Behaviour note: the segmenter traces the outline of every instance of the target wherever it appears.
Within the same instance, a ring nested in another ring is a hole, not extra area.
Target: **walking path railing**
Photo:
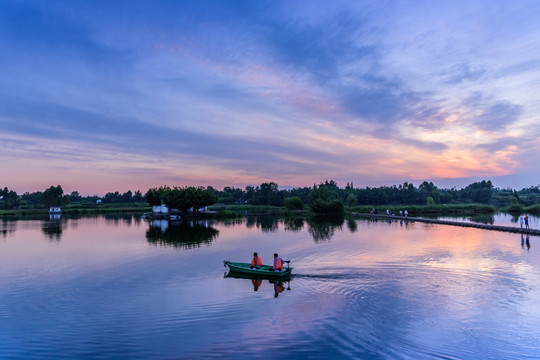
[[[374,219],[397,220],[402,220],[418,222],[430,223],[448,225],[456,226],[477,228],[496,231],[500,231],[536,235],[540,235],[540,229],[530,229],[518,227],[486,224],[469,222],[454,221],[450,220],[433,219],[417,217],[410,217],[380,214],[360,213],[353,212],[352,215],[371,218]]]

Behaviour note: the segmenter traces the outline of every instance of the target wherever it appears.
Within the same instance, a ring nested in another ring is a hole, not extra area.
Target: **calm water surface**
[[[432,224],[357,220],[315,222],[299,220],[286,221],[275,218],[250,218],[228,222],[206,221],[195,223],[148,223],[135,217],[99,217],[21,220],[0,222],[0,359],[119,359],[266,358],[280,356],[296,359],[361,358],[386,359],[540,359],[540,238],[507,233]],[[249,261],[253,251],[258,251],[267,264],[275,251],[290,261],[295,275],[276,298],[276,285],[266,280],[258,283],[248,279],[226,278],[222,260]]]
[[[451,217],[447,216],[444,217],[438,216],[436,218],[440,219],[456,221],[498,225],[516,227],[520,227],[519,218],[519,214],[515,215],[504,213],[498,213],[494,214],[485,215],[465,216],[455,216]],[[540,218],[529,214],[529,224],[530,228],[536,229],[540,229]]]

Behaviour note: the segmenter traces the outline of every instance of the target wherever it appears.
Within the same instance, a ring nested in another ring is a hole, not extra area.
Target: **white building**
[[[153,206],[152,208],[152,212],[155,214],[168,214],[169,212],[169,210],[167,206],[162,204],[162,205],[157,206]]]
[[[61,214],[62,212],[61,208],[57,206],[51,206],[49,210],[49,214]]]

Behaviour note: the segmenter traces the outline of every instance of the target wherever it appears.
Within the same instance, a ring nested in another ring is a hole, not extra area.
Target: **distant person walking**
[[[404,212],[405,217],[408,217],[408,211],[406,208]]]
[[[523,228],[523,226],[524,220],[523,215],[520,215],[519,219],[520,223],[520,227]]]
[[[528,230],[529,228],[529,219],[528,214],[525,214],[524,223],[525,221],[525,226]]]

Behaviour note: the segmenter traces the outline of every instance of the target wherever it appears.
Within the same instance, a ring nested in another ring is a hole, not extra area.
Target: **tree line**
[[[31,193],[29,191],[19,196],[15,191],[10,190],[6,187],[0,191],[0,209],[7,210],[11,210],[16,209],[22,206],[28,207],[51,206],[64,206],[69,203],[88,204],[94,204],[99,201],[103,203],[145,203],[145,198],[140,190],[133,192],[130,190],[124,193],[114,192],[110,192],[102,197],[96,195],[90,196],[81,196],[78,191],[72,191],[69,195],[65,194],[63,188],[59,185],[56,186],[51,186],[43,191],[39,191]]]
[[[342,207],[349,207],[367,205],[373,206],[390,205],[415,205],[460,204],[474,203],[489,204],[499,207],[512,205],[527,206],[540,203],[540,185],[520,190],[494,188],[490,180],[475,182],[461,189],[440,189],[431,182],[424,181],[417,187],[408,182],[399,185],[374,187],[355,188],[352,182],[341,188],[333,179],[308,187],[300,187],[281,190],[276,182],[265,182],[257,186],[247,186],[243,189],[227,186],[222,190],[218,190],[211,186],[205,187],[172,187],[165,186],[150,189],[143,195],[141,191],[109,192],[104,197],[92,196],[83,197],[76,190],[66,195],[60,185],[50,187],[42,192],[18,194],[6,187],[0,191],[0,209],[15,209],[23,205],[31,205],[60,206],[69,203],[95,203],[98,199],[105,203],[147,203],[151,205],[165,204],[172,208],[184,211],[192,207],[196,209],[216,203],[229,204],[243,204],[285,207],[292,210],[300,210],[307,206],[313,211],[322,213],[339,211]]]
[[[417,187],[407,182],[399,185],[375,187],[355,188],[352,183],[347,183],[344,188],[340,188],[336,182],[332,180],[328,181],[308,187],[285,189],[280,190],[275,182],[264,183],[257,187],[247,186],[244,190],[232,187],[225,187],[222,191],[212,190],[218,195],[220,203],[231,204],[243,204],[284,206],[287,198],[298,197],[305,204],[310,204],[317,198],[327,201],[337,200],[347,206],[362,205],[424,205],[430,203],[436,204],[449,203],[469,203],[473,202],[484,203],[489,203],[495,193],[503,190],[493,188],[491,181],[475,182],[460,190],[454,189],[439,189],[431,182],[425,181]]]
[[[212,190],[201,187],[175,187],[171,188],[167,186],[161,186],[163,187],[149,189],[145,195],[145,198],[149,205],[154,206],[163,204],[168,206],[171,209],[175,209],[184,213],[191,209],[195,212],[206,206],[214,204],[219,200],[216,194]]]

